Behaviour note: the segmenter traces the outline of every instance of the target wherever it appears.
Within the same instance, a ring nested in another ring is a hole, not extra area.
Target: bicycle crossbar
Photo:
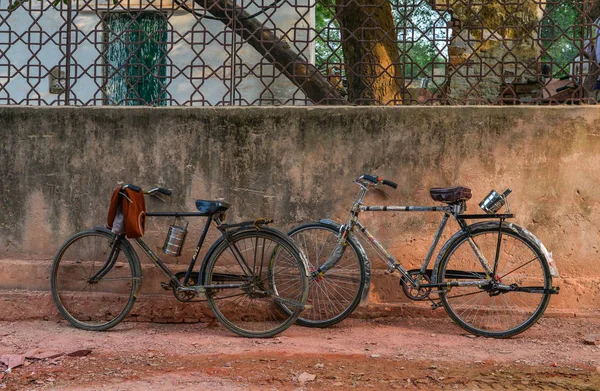
[[[198,216],[205,217],[213,215],[211,214],[213,213],[191,212],[148,212],[147,211],[146,216],[151,217],[187,217]]]
[[[359,207],[361,211],[370,211],[374,212],[381,211],[404,211],[409,212],[413,211],[417,212],[432,211],[438,211],[442,212],[447,211],[452,209],[448,206],[388,206],[366,206],[364,205]]]
[[[514,214],[510,213],[508,214],[464,214],[456,215],[457,220],[458,219],[490,219],[495,218],[504,219],[513,218]]]

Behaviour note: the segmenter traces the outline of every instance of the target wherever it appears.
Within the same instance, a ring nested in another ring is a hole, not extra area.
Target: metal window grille
[[[0,0],[0,104],[35,105],[138,105],[167,106],[374,104],[378,105],[557,104],[594,104],[597,100],[600,53],[600,3],[578,0],[304,0]]]

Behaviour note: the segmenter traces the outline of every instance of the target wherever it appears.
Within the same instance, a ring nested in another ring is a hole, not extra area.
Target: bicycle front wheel
[[[489,226],[483,227],[474,227],[471,231],[472,238],[492,269],[497,255],[498,261],[495,274],[479,285],[466,285],[442,289],[440,299],[449,316],[461,327],[474,334],[488,337],[505,338],[521,333],[533,325],[541,316],[549,303],[552,280],[548,266],[540,249],[527,238],[503,226],[500,243],[498,243],[499,227]],[[441,261],[438,270],[438,280],[442,283],[467,283],[486,279],[486,273],[469,242],[467,236],[463,236],[451,244]]]
[[[114,236],[107,232],[91,230],[78,233],[66,241],[54,258],[51,274],[51,289],[54,301],[62,315],[74,326],[81,329],[99,331],[108,329],[121,322],[133,307],[140,284],[140,272],[136,261],[122,243],[113,250]]]
[[[324,273],[317,274],[316,270],[327,261],[329,257],[336,249],[339,243],[338,231],[331,226],[321,223],[309,223],[294,228],[289,234],[294,240],[302,252],[306,255],[312,274],[309,283],[308,303],[310,307],[298,318],[297,323],[304,326],[313,327],[329,327],[342,321],[353,312],[360,302],[366,278],[365,267],[359,251],[352,242],[348,242],[348,246],[337,263],[330,269]]]
[[[292,241],[268,228],[234,233],[228,240],[224,240],[217,247],[208,261],[204,278],[207,300],[214,314],[225,327],[241,336],[260,338],[271,337],[287,329],[298,317],[305,307],[307,295],[308,281],[306,266],[299,251]]]

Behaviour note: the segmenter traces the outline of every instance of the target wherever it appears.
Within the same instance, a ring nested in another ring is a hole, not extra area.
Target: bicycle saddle
[[[472,196],[471,189],[467,187],[457,186],[458,187],[440,188],[431,188],[430,191],[431,198],[435,201],[451,204],[456,202],[469,200]]]
[[[219,212],[223,212],[227,210],[231,205],[223,201],[198,200],[196,200],[195,202],[198,211],[202,213],[213,214]]]

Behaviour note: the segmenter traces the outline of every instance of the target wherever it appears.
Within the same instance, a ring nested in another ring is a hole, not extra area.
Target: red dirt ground
[[[53,359],[29,360],[4,375],[0,382],[0,390],[186,390],[344,390],[349,389],[496,390],[600,390],[600,346],[584,342],[589,335],[599,333],[600,318],[544,318],[525,333],[507,340],[496,340],[471,336],[447,319],[423,318],[383,318],[374,320],[349,319],[330,329],[311,329],[294,326],[276,338],[255,340],[236,337],[218,324],[180,324],[124,323],[107,332],[87,332],[75,329],[63,321],[0,322],[0,355],[21,354],[37,347],[40,352],[68,353],[83,349],[92,350],[86,357],[61,356]]]

